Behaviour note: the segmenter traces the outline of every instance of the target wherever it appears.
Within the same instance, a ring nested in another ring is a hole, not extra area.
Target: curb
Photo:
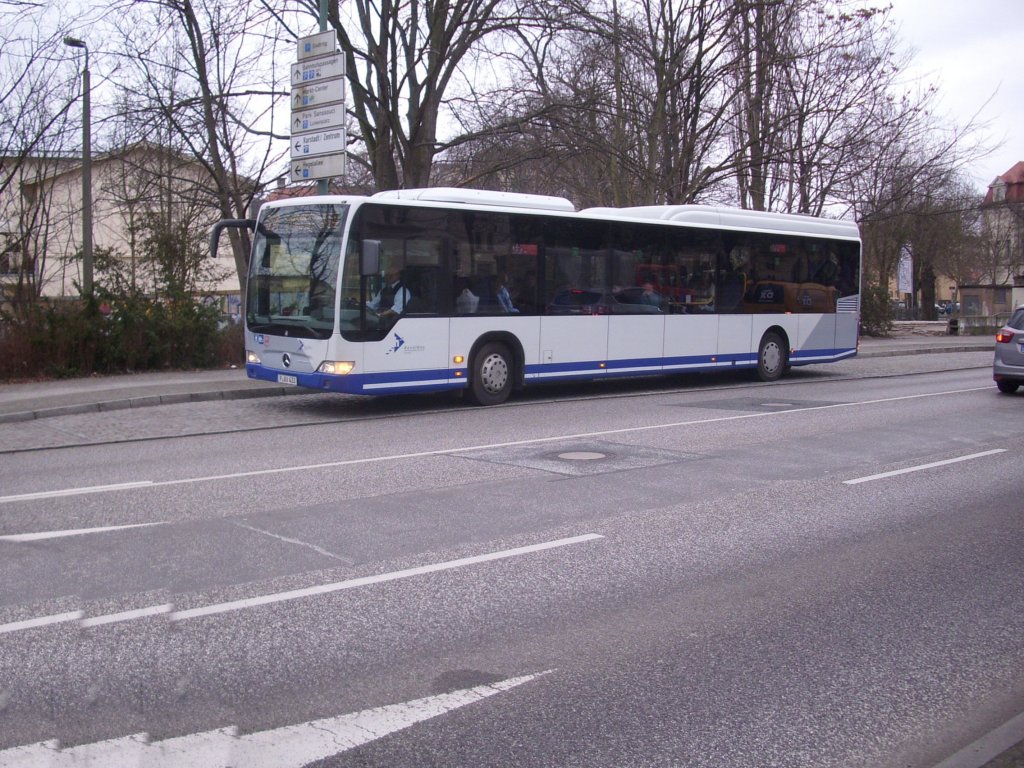
[[[308,394],[314,391],[284,386],[267,386],[263,387],[249,387],[133,397],[121,399],[82,403],[6,413],[0,413],[0,424],[27,422],[47,418],[150,407],[165,405],[205,402],[220,400],[237,400]],[[980,344],[955,343],[942,346],[907,348],[866,350],[862,348],[854,358],[877,358],[929,354],[991,351],[992,347],[990,341]]]
[[[33,410],[0,414],[0,424],[26,422],[46,418],[168,405],[221,400],[236,400],[304,394],[310,394],[310,392],[289,387],[271,387],[255,389],[220,390],[200,392],[145,396],[126,399],[74,404]]]
[[[992,351],[991,345],[987,344],[977,345],[956,345],[940,347],[904,349],[859,351],[856,357],[868,358],[877,357],[888,357],[914,355],[946,353],[973,352],[983,352]]]

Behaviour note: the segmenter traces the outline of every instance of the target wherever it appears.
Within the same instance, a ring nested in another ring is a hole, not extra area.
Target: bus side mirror
[[[360,260],[360,276],[371,276],[379,274],[380,260],[381,242],[377,240],[363,240],[361,245]]]
[[[222,220],[215,223],[212,229],[209,244],[209,254],[211,258],[216,258],[219,244],[220,235],[223,229],[228,228],[243,228],[255,230],[256,226],[256,219],[236,219],[234,220]]]

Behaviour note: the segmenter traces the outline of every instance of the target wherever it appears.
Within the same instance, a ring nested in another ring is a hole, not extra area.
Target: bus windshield
[[[342,234],[349,206],[337,204],[320,204],[297,207],[265,208],[257,228],[249,274],[247,304],[247,324],[250,331],[305,338],[328,339],[334,331],[336,289],[342,252]]]

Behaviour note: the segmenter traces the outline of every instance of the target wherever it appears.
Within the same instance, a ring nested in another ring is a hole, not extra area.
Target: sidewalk
[[[16,384],[0,384],[0,423],[18,422],[56,416],[184,403],[307,394],[312,391],[247,379],[244,367],[223,370],[159,372]],[[865,337],[861,338],[858,358],[990,350],[994,342],[990,336],[960,337],[929,335],[902,335],[884,339]]]

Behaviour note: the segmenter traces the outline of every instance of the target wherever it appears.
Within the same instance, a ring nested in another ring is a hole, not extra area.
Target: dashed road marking
[[[67,537],[111,532],[162,525],[167,524],[164,522],[146,523],[78,529],[63,530],[6,535],[0,535],[0,541],[21,542],[30,542]]]
[[[522,440],[344,460],[297,466],[275,467],[257,470],[161,481],[144,481],[103,486],[67,489],[0,497],[0,504],[89,493],[109,492],[144,487],[161,487],[236,479],[294,472],[328,469],[377,463],[387,463],[405,460],[554,442],[713,424],[750,419],[776,418],[782,416],[824,410],[891,403],[919,399],[989,390],[986,386],[852,402],[834,403],[775,411],[751,413],[721,417],[655,424]]]
[[[601,535],[591,533],[478,555],[390,572],[232,601],[176,611],[168,604],[149,606],[126,611],[83,618],[83,611],[76,611],[0,624],[0,634],[4,634],[78,620],[80,628],[88,628],[158,616],[166,616],[172,621],[181,621],[294,600],[434,573],[546,551],[602,539]]]
[[[972,460],[1006,452],[1006,449],[1000,448],[949,459],[906,468],[843,481],[846,485],[854,485],[901,475]]]

